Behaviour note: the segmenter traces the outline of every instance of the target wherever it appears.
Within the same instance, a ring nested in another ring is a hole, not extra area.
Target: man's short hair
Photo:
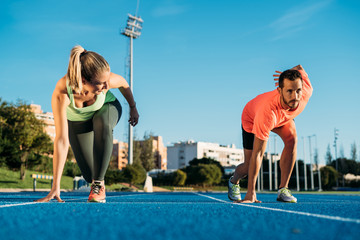
[[[284,87],[284,80],[285,78],[291,80],[289,81],[294,81],[299,78],[302,82],[302,77],[299,71],[291,69],[290,69],[281,73],[279,77],[279,87],[282,88]]]

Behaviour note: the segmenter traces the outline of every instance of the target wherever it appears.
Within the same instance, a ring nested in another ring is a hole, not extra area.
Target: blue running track
[[[53,240],[82,239],[90,240],[111,239],[117,240],[128,239],[142,240],[147,239],[162,239],[166,240],[179,239],[223,239],[230,240],[237,239],[241,240],[252,239],[275,239],[279,240],[306,239],[360,239],[360,195],[339,195],[295,194],[298,199],[298,204],[289,204],[276,202],[276,194],[258,194],[258,199],[263,200],[262,204],[234,204],[227,199],[227,193],[117,193],[113,192],[107,193],[107,203],[86,203],[88,193],[62,192],[62,198],[67,202],[34,203],[33,200],[46,196],[46,192],[23,192],[21,193],[0,193],[0,239],[49,239]]]

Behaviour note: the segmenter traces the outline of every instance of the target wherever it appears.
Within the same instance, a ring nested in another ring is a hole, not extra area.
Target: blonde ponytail
[[[70,87],[77,93],[82,93],[82,79],[84,78],[85,81],[91,82],[93,78],[99,76],[97,75],[106,71],[110,71],[109,65],[105,59],[100,55],[95,52],[87,51],[82,47],[78,45],[72,48],[70,55],[69,65],[66,77],[69,82]]]

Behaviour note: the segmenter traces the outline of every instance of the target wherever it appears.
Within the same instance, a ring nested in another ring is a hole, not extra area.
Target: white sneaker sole
[[[100,200],[90,199],[92,200],[87,200],[87,202],[96,203],[106,203],[106,199]]]
[[[297,203],[297,200],[286,201],[280,198],[277,198],[277,201],[287,203]]]
[[[241,201],[241,197],[238,199],[232,199],[228,193],[228,198],[232,201]]]

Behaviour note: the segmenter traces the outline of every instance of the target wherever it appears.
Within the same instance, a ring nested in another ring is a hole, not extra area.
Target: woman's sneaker
[[[106,201],[105,186],[101,185],[101,182],[98,182],[94,181],[91,186],[91,191],[88,200],[88,202],[96,202],[105,203]]]
[[[228,182],[228,198],[233,201],[240,201],[241,199],[240,191],[240,187],[239,184],[233,184],[231,181],[231,179],[234,177],[231,177]]]
[[[296,203],[297,201],[297,199],[292,195],[290,190],[287,188],[282,188],[278,190],[278,194],[277,201],[285,202],[290,203]]]

